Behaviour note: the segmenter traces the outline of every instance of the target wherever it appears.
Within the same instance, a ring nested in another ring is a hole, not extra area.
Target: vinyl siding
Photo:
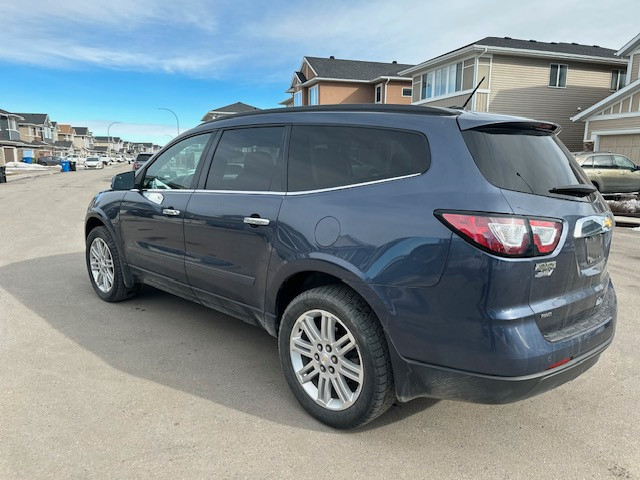
[[[579,107],[584,110],[610,94],[611,70],[620,66],[559,61],[555,62],[551,60],[503,55],[493,55],[491,71],[491,90],[489,102],[489,112],[520,116],[553,122],[563,126],[559,138],[572,150],[582,149],[584,126],[580,123],[571,122],[570,117],[577,113]],[[559,63],[568,65],[566,88],[553,88],[548,86],[550,63]]]
[[[432,101],[420,104],[420,106],[439,107],[454,107],[452,106],[461,107],[465,103],[469,96],[469,93],[466,93],[462,95],[457,95],[449,97],[442,99],[436,99]],[[466,107],[469,108],[469,106]]]
[[[635,115],[622,118],[597,120],[595,119],[589,120],[587,128],[587,133],[586,138],[591,139],[591,132],[627,130],[636,130],[640,131],[640,114]]]
[[[630,83],[638,79],[639,78],[640,66],[640,53],[637,53],[632,55],[630,78],[630,79],[628,83]]]

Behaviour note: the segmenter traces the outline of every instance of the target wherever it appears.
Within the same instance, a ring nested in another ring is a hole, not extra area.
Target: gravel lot
[[[640,478],[640,330],[638,319],[640,308],[640,232],[616,228],[610,266],[619,299],[618,336],[596,366],[576,380],[542,396],[506,406],[488,406],[424,399],[394,407],[379,420],[355,432],[335,432],[308,417],[289,392],[278,363],[275,340],[265,333],[226,316],[150,288],[131,301],[106,305],[93,293],[84,265],[83,219],[88,202],[96,191],[107,188],[112,174],[131,168],[122,165],[96,171],[82,171],[15,180],[0,186],[0,478],[294,478],[575,479]]]

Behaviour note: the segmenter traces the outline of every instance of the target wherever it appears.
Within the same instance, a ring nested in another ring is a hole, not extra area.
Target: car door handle
[[[170,208],[166,208],[162,210],[163,215],[170,216],[176,216],[180,215],[181,211],[176,209]]]
[[[243,222],[252,226],[266,226],[270,224],[270,220],[265,218],[255,217],[244,217],[244,218]]]

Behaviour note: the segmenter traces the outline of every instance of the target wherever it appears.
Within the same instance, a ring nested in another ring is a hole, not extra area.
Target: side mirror
[[[130,190],[135,188],[135,171],[128,171],[115,175],[112,179],[111,186],[111,190],[122,191]]]

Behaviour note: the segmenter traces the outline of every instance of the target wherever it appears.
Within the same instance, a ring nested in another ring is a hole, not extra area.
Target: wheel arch
[[[319,286],[331,284],[344,284],[357,293],[373,310],[384,329],[388,318],[388,309],[383,300],[362,278],[359,274],[343,266],[326,260],[312,259],[296,262],[288,263],[269,281],[266,294],[266,329],[273,335],[277,337],[281,317],[290,301],[303,292]]]
[[[117,249],[121,267],[123,274],[125,286],[129,288],[133,287],[136,284],[135,279],[128,266],[124,254],[120,241],[120,237],[116,232],[111,222],[104,216],[95,211],[88,214],[85,220],[85,242],[91,231],[99,227],[105,227],[109,232],[114,240]]]

